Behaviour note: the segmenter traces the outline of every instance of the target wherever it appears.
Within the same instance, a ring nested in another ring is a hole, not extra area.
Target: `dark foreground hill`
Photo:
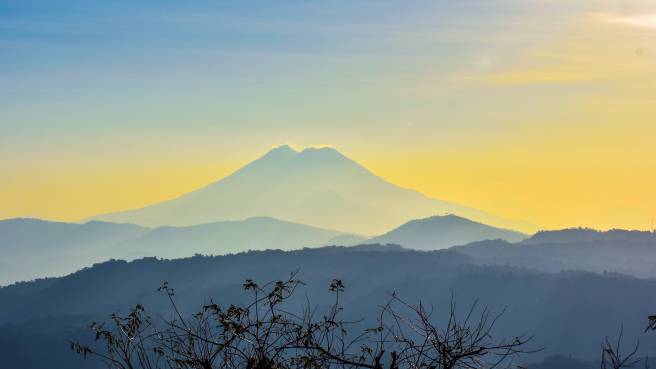
[[[291,271],[300,269],[300,276],[308,285],[297,295],[299,308],[308,299],[320,308],[328,303],[327,286],[332,278],[341,278],[347,287],[342,299],[347,318],[373,319],[379,305],[385,302],[389,292],[394,291],[407,301],[416,302],[420,299],[434,307],[436,316],[445,311],[453,293],[458,304],[458,311],[463,314],[475,300],[497,312],[507,309],[495,330],[497,337],[512,337],[523,332],[535,336],[533,347],[547,347],[544,351],[526,359],[533,363],[548,355],[557,354],[595,360],[599,353],[599,344],[605,336],[615,337],[623,324],[625,342],[631,343],[640,337],[643,354],[656,351],[656,336],[642,335],[647,317],[656,308],[656,282],[619,275],[578,272],[545,273],[504,266],[475,266],[472,257],[453,251],[420,252],[414,251],[397,251],[391,246],[384,253],[368,247],[364,249],[335,247],[294,251],[262,251],[215,257],[197,257],[175,260],[144,259],[132,262],[114,261],[106,262],[65,277],[18,284],[0,289],[0,353],[4,368],[67,369],[94,367],[68,352],[67,339],[83,337],[93,339],[84,326],[93,320],[106,319],[109,314],[119,309],[125,311],[134,304],[141,303],[154,315],[168,313],[165,296],[155,290],[165,281],[175,288],[182,311],[191,314],[210,298],[219,303],[241,302],[248,298],[240,288],[246,277],[262,281],[286,278]]]

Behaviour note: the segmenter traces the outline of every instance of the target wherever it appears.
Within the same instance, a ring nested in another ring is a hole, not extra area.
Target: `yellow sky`
[[[281,118],[268,130],[241,124],[229,132],[204,128],[189,132],[146,130],[123,134],[108,129],[88,136],[83,132],[53,141],[49,134],[29,138],[31,147],[21,137],[0,142],[0,156],[0,218],[27,216],[76,221],[88,216],[147,205],[188,192],[227,175],[279,143],[290,143],[298,147],[328,143],[392,183],[421,191],[430,196],[464,204],[505,217],[526,220],[547,229],[577,226],[648,229],[656,213],[656,6],[645,5],[637,10],[608,6],[550,18],[541,15],[477,37],[478,51],[470,53],[472,58],[445,72],[443,50],[434,53],[434,68],[425,54],[409,73],[394,63],[394,74],[385,72],[382,77],[346,85],[312,85],[310,104],[292,104],[297,110],[280,113],[276,100],[258,109],[264,113],[252,119]],[[189,124],[214,121],[212,115],[194,111],[181,115]],[[381,105],[362,106],[354,103],[364,94]],[[249,102],[255,112],[260,97],[256,92]],[[291,127],[279,122],[289,117],[300,120]],[[297,90],[293,96],[303,100],[306,90]],[[398,102],[404,106],[395,110],[384,105]],[[161,106],[161,118],[167,119],[167,107]],[[323,87],[335,93],[321,96]],[[219,100],[207,100],[207,105],[220,104]],[[93,111],[79,119],[94,117]]]

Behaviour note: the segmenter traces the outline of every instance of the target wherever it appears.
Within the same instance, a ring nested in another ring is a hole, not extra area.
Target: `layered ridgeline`
[[[200,189],[174,199],[139,209],[98,216],[92,219],[122,223],[130,223],[146,226],[185,226],[225,220],[242,219],[255,216],[269,216],[290,221],[360,234],[374,235],[381,234],[409,220],[439,214],[451,213],[488,224],[511,229],[534,230],[530,224],[501,218],[481,211],[445,201],[429,198],[415,191],[401,188],[387,182],[332,148],[308,148],[299,152],[288,146],[280,146],[229,176]]]
[[[249,250],[282,249],[286,250],[336,244],[349,245],[361,242],[363,238],[356,235],[263,217],[258,217],[239,221],[226,221],[186,227],[166,227],[150,228],[133,225],[93,221],[82,224],[54,222],[31,219],[13,219],[0,221],[0,285],[41,277],[60,276],[108,259],[131,259],[148,256],[156,256],[162,258],[175,258],[191,256],[195,254],[225,254]]]
[[[27,280],[39,277],[56,276],[67,274],[90,265],[95,262],[104,261],[111,257],[111,248],[118,243],[128,239],[138,237],[149,231],[145,228],[128,224],[117,224],[101,222],[90,222],[83,224],[43,221],[36,219],[10,219],[0,221],[0,259],[3,264],[7,264],[9,268],[0,267],[0,286],[16,281]]]
[[[367,241],[368,243],[391,244],[398,244],[408,248],[420,250],[436,250],[483,240],[504,240],[510,242],[521,241],[529,236],[518,232],[493,227],[453,215],[435,216],[410,221],[391,231]]]
[[[42,277],[60,276],[108,259],[132,259],[150,256],[162,258],[172,258],[187,257],[196,254],[221,255],[252,250],[275,249],[288,250],[329,245],[347,246],[362,243],[399,244],[407,248],[434,250],[481,240],[496,239],[514,241],[524,238],[522,234],[488,226],[462,218],[450,215],[411,221],[392,231],[367,241],[358,235],[282,221],[267,217],[255,217],[240,221],[225,221],[185,227],[173,227],[169,226],[152,228],[133,225],[94,221],[82,224],[44,221],[35,219],[13,219],[0,221],[0,251],[3,257],[0,267],[0,285]]]
[[[582,270],[596,272],[614,272],[646,278],[656,278],[656,233],[640,231],[612,230],[605,232],[582,228],[554,231],[542,231],[519,243],[512,243],[501,240],[486,240],[452,248],[452,250],[471,256],[477,263],[489,265],[511,265],[540,270],[557,272],[563,270]]]
[[[450,215],[414,220],[380,236],[367,240],[361,236],[263,217],[250,218],[242,221],[226,221],[186,227],[164,227],[152,228],[95,221],[82,224],[50,222],[32,219],[15,219],[0,221],[0,251],[3,257],[0,263],[0,285],[41,277],[64,275],[95,263],[111,259],[132,259],[149,256],[164,258],[188,257],[195,254],[220,255],[251,250],[274,249],[288,250],[327,245],[351,245],[366,243],[376,248],[375,244],[397,244],[407,249],[436,250],[458,245],[454,250],[472,257],[472,262],[480,264],[512,265],[546,271],[579,270],[598,272],[615,272],[641,277],[656,277],[656,233],[615,230],[604,232],[582,229],[540,232],[531,237],[515,232],[492,227],[455,216]]]
[[[641,354],[656,354],[656,334],[643,334],[648,315],[653,314],[656,306],[656,281],[611,274],[576,272],[547,273],[506,266],[476,266],[472,257],[450,250],[424,252],[383,248],[384,252],[357,247],[334,247],[293,251],[261,251],[215,257],[196,257],[174,260],[145,259],[131,262],[115,261],[99,264],[66,277],[18,284],[0,289],[0,353],[3,368],[68,369],[99,367],[82,360],[68,349],[68,339],[79,339],[92,343],[94,335],[86,326],[93,321],[106,321],[110,313],[120,310],[124,314],[137,303],[144,304],[153,317],[170,315],[165,294],[155,291],[165,280],[175,289],[179,308],[185,316],[195,313],[210,299],[222,305],[247,301],[250,297],[241,290],[244,279],[251,278],[259,282],[287,278],[291,271],[300,270],[299,277],[308,284],[299,290],[291,306],[299,309],[309,300],[320,318],[329,300],[328,286],[332,278],[341,278],[347,288],[340,295],[346,320],[357,321],[364,318],[363,327],[374,326],[379,306],[385,302],[391,290],[408,302],[416,303],[421,299],[426,307],[430,307],[436,322],[444,321],[453,294],[457,303],[457,313],[463,320],[474,300],[496,313],[506,309],[505,316],[497,321],[493,333],[495,339],[508,338],[524,333],[535,337],[530,347],[546,349],[526,358],[524,362],[540,362],[544,356],[559,354],[587,360],[598,359],[601,341],[606,337],[615,338],[623,326],[623,342],[630,350],[639,338]]]

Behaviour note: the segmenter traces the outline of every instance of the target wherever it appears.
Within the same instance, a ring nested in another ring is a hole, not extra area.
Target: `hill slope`
[[[548,271],[575,270],[583,270],[597,272],[616,272],[641,277],[656,278],[656,233],[649,232],[614,230],[605,232],[583,229],[569,229],[557,231],[543,231],[521,242],[512,244],[501,240],[484,241],[452,248],[456,251],[473,257],[479,264],[512,265]]]
[[[11,265],[11,273],[0,272],[0,285],[22,280],[28,280],[39,277],[56,276],[67,274],[96,262],[104,261],[112,257],[111,246],[119,242],[145,234],[149,229],[129,224],[118,224],[94,221],[83,224],[45,221],[36,219],[19,219],[0,220],[0,253],[2,262]]]
[[[0,265],[0,285],[22,280],[44,277],[60,276],[108,259],[132,259],[147,256],[170,258],[191,256],[197,253],[217,255],[242,251],[264,249],[292,249],[321,246],[341,241],[345,245],[357,243],[363,239],[356,235],[267,218],[260,217],[237,221],[213,223],[187,227],[174,227],[148,228],[127,224],[119,224],[95,221],[82,224],[72,223],[50,222],[33,219],[13,219],[0,221],[0,253],[2,257]],[[9,265],[5,269],[2,264]]]
[[[520,233],[493,227],[453,215],[433,216],[428,218],[413,220],[383,235],[368,240],[369,243],[388,243],[399,244],[405,247],[421,250],[436,250],[483,240],[494,239],[500,239],[512,242],[517,242],[529,236]]]
[[[352,245],[364,239],[356,235],[289,222],[282,221],[268,217],[256,217],[240,221],[226,221],[186,227],[159,227],[139,237],[121,243],[115,248],[129,259],[147,256],[156,256],[160,258],[177,258],[190,256],[196,253],[210,255],[221,255],[246,251],[270,249],[292,250],[307,247],[319,247],[341,241],[340,245]]]
[[[266,216],[333,229],[337,229],[360,234],[380,234],[408,220],[443,213],[452,213],[489,224],[516,229],[526,229],[529,225],[497,217],[468,207],[429,198],[415,191],[400,188],[376,176],[357,163],[331,148],[309,148],[299,152],[288,146],[280,146],[227,177],[200,189],[174,199],[143,208],[98,216],[93,219],[131,223],[147,226],[185,226],[225,220],[240,219],[256,216]]]
[[[192,314],[211,298],[220,305],[249,299],[241,287],[246,277],[261,281],[277,280],[300,268],[299,277],[308,285],[300,290],[292,306],[299,309],[308,299],[317,306],[319,317],[329,300],[328,286],[332,278],[342,278],[347,289],[340,296],[346,320],[375,319],[378,306],[387,299],[390,290],[412,304],[420,299],[433,310],[435,319],[442,317],[453,293],[457,302],[458,313],[462,318],[474,301],[496,313],[506,309],[505,315],[496,323],[494,338],[511,337],[524,333],[534,336],[533,347],[547,347],[544,351],[527,358],[531,362],[539,361],[541,356],[559,354],[591,359],[598,358],[600,341],[606,336],[615,337],[622,325],[627,348],[640,336],[642,352],[656,348],[656,335],[642,335],[648,317],[656,305],[656,281],[637,279],[619,275],[604,275],[581,272],[543,273],[503,266],[491,267],[473,265],[470,257],[448,250],[429,252],[387,250],[383,252],[331,247],[293,251],[262,251],[216,257],[196,257],[179,260],[144,259],[128,263],[120,261],[103,263],[66,277],[0,288],[0,337],[12,337],[13,347],[0,344],[0,354],[6,367],[14,367],[15,360],[30,356],[34,361],[29,367],[35,369],[85,368],[90,366],[68,350],[67,339],[78,337],[93,341],[93,335],[86,327],[88,322],[108,319],[109,314],[119,309],[123,312],[138,303],[144,304],[153,316],[170,312],[164,295],[155,290],[166,280],[175,290],[179,308],[186,314]],[[373,321],[365,321],[363,325],[368,328]]]

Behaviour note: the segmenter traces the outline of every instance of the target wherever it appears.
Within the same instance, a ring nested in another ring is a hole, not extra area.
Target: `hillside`
[[[656,234],[649,232],[612,230],[605,232],[577,229],[555,231],[543,231],[519,243],[510,243],[499,240],[483,241],[453,248],[452,250],[471,256],[479,263],[490,265],[512,265],[546,271],[581,270],[596,272],[615,272],[645,278],[656,278]]]
[[[155,256],[161,258],[177,258],[191,256],[195,254],[216,255],[221,255],[252,250],[277,249],[288,250],[337,244],[346,246],[360,242],[364,239],[359,236],[326,229],[308,226],[296,223],[282,221],[268,217],[257,217],[239,221],[226,221],[186,227],[159,227],[139,237],[125,241],[115,247],[119,254],[130,259],[148,256]]]
[[[132,225],[93,221],[85,224],[53,222],[31,219],[13,219],[0,221],[0,252],[2,263],[9,266],[0,270],[0,285],[22,280],[65,275],[92,264],[110,259],[132,259],[147,256],[155,256],[163,258],[175,258],[191,256],[198,253],[216,255],[269,248],[292,249],[321,246],[338,242],[342,244],[357,243],[364,239],[356,235],[263,217],[238,221],[220,222],[187,227],[171,227],[149,228]]]
[[[434,250],[446,248],[457,245],[462,245],[478,241],[499,239],[513,242],[520,241],[528,237],[521,233],[489,226],[453,215],[435,216],[410,221],[387,233],[369,240],[366,242],[383,244],[390,243],[399,244],[409,248],[421,250]]]
[[[339,247],[285,251],[262,251],[215,257],[195,257],[178,260],[143,259],[131,262],[115,261],[99,264],[66,277],[20,284],[0,289],[0,337],[15,337],[11,342],[30,342],[30,345],[0,345],[0,354],[9,367],[25,356],[30,357],[32,345],[39,344],[40,354],[32,357],[31,369],[82,369],[86,363],[67,351],[67,339],[79,337],[93,338],[84,326],[91,321],[106,320],[110,313],[142,302],[153,315],[167,312],[166,298],[155,290],[165,281],[175,288],[179,306],[185,314],[191,314],[211,298],[222,305],[247,299],[240,287],[246,278],[264,281],[279,279],[300,268],[299,277],[308,284],[298,294],[298,307],[308,299],[320,309],[328,303],[328,284],[332,278],[341,278],[347,287],[341,298],[348,318],[357,319],[375,316],[377,306],[385,301],[389,291],[395,291],[407,301],[416,302],[420,299],[428,306],[432,306],[437,320],[454,294],[460,314],[464,314],[475,300],[496,312],[506,309],[505,316],[496,324],[495,335],[500,337],[526,333],[535,336],[533,345],[547,349],[528,358],[528,362],[538,362],[542,357],[557,354],[595,360],[599,352],[599,342],[606,336],[615,337],[620,327],[624,326],[624,340],[629,344],[640,338],[642,352],[653,350],[656,345],[653,335],[642,336],[647,317],[656,305],[656,281],[611,274],[604,275],[582,272],[545,273],[504,266],[474,266],[471,257],[452,251],[437,252],[356,250]]]
[[[0,221],[0,253],[3,262],[11,266],[12,273],[0,272],[0,285],[22,280],[29,280],[37,277],[58,276],[67,274],[96,262],[104,261],[110,258],[120,256],[113,254],[111,247],[119,242],[140,236],[147,233],[150,229],[128,224],[118,224],[93,221],[82,224],[46,221],[35,219],[10,219]]]

